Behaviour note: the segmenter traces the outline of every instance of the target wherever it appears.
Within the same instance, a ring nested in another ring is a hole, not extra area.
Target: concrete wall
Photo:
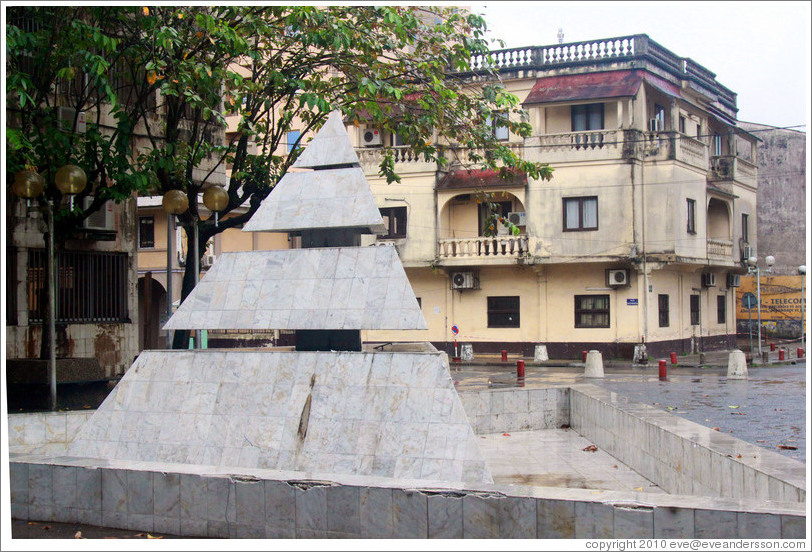
[[[546,429],[557,429],[570,424],[569,388],[563,387],[516,389],[488,390],[472,392],[460,392],[459,396],[475,434],[483,434],[516,431],[530,431]]]
[[[94,414],[95,410],[84,411],[50,412],[25,413],[13,414],[8,416],[8,444],[10,452],[18,452],[46,454],[63,454],[68,444],[72,441],[84,423]]]
[[[776,453],[643,404],[631,403],[613,393],[592,385],[575,385],[570,388],[570,424],[574,430],[669,493],[744,499],[785,501],[803,503],[806,495],[805,465]]]
[[[806,263],[806,210],[807,206],[806,191],[806,133],[788,129],[780,129],[756,123],[741,123],[742,127],[752,132],[763,141],[758,144],[758,255],[762,264],[764,256],[771,255],[776,257],[775,273],[779,275],[797,275],[797,267]]]
[[[11,516],[16,519],[81,523],[134,530],[161,532],[192,537],[247,538],[725,538],[805,538],[805,507],[800,504],[714,499],[608,491],[484,485],[473,488],[455,487],[432,481],[398,481],[373,477],[325,476],[287,472],[254,469],[248,474],[174,464],[132,463],[84,459],[61,460],[12,455],[10,466]]]

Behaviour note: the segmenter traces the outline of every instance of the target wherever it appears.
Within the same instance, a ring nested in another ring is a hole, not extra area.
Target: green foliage
[[[262,5],[244,6],[20,6],[8,9],[6,90],[12,115],[7,126],[8,172],[32,165],[47,177],[46,198],[61,199],[50,177],[58,167],[70,161],[85,168],[90,184],[85,192],[97,198],[89,212],[60,214],[66,236],[104,199],[122,200],[135,192],[160,194],[176,188],[188,194],[190,210],[179,219],[188,232],[198,217],[196,199],[206,180],[230,167],[229,206],[216,228],[212,220],[199,222],[201,245],[218,232],[245,223],[301,151],[286,155],[287,133],[293,129],[310,136],[333,110],[340,110],[348,120],[370,124],[398,134],[417,155],[440,166],[456,165],[524,172],[531,178],[551,179],[552,169],[542,163],[527,161],[495,139],[490,122],[508,127],[515,136],[529,136],[531,129],[515,95],[505,91],[497,78],[469,80],[472,56],[488,56],[483,17],[451,7]],[[54,90],[64,92],[59,101],[87,114],[87,130],[83,133],[57,122]],[[392,151],[385,151],[378,171],[389,182],[399,181]],[[226,116],[238,119],[237,132],[225,135]]]

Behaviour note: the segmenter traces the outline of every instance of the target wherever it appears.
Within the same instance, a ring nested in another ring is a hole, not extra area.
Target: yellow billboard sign
[[[805,314],[805,290],[802,286],[804,276],[782,276],[762,275],[760,279],[761,311],[761,318],[762,322],[768,321],[789,323],[793,322],[800,327],[800,323]],[[741,276],[740,286],[736,291],[736,313],[738,321],[755,320],[758,315],[757,303],[750,309],[745,308],[742,298],[745,293],[751,293],[758,296],[756,276]]]

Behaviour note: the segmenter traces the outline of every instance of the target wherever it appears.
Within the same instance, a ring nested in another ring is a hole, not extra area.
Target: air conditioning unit
[[[77,118],[76,115],[76,109],[69,107],[61,106],[57,108],[57,116],[61,126],[62,126],[63,130],[73,130],[73,126],[74,118],[76,118],[76,127],[74,132],[83,133],[86,131],[86,114],[84,111],[80,111]]]
[[[740,287],[740,275],[728,273],[727,276],[727,288],[733,288]]]
[[[648,127],[648,131],[655,132],[663,130],[663,120],[656,118],[654,118],[649,120]]]
[[[754,249],[753,247],[748,245],[745,245],[741,247],[741,256],[743,261],[746,261],[751,257],[755,255]]]
[[[702,287],[712,287],[716,286],[716,274],[712,273],[702,273]]]
[[[474,272],[469,271],[465,272],[457,272],[451,274],[451,288],[457,290],[470,289],[474,289],[477,287],[478,281]]]
[[[362,138],[362,144],[365,146],[381,146],[383,142],[382,137],[382,132],[378,129],[368,128],[363,131]]]
[[[611,269],[607,271],[607,282],[610,287],[614,287],[629,286],[629,271],[626,269]]]
[[[526,212],[510,212],[507,217],[509,222],[517,226],[526,226]]]
[[[215,261],[217,256],[212,254],[208,254],[203,256],[202,263],[202,267],[211,267]]]
[[[87,230],[108,231],[115,231],[115,215],[112,201],[106,201],[99,210],[90,214],[87,218],[83,220],[82,225],[83,229]],[[94,198],[89,196],[83,199],[83,209],[87,211]]]

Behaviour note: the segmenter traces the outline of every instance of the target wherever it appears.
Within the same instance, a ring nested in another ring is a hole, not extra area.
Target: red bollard
[[[671,352],[670,355],[671,364],[673,365],[677,365],[678,364],[677,355],[675,352]]]
[[[779,351],[779,356],[778,360],[781,361],[785,360],[785,349],[783,348],[782,347]]]
[[[804,354],[804,349],[802,348],[797,348],[797,358],[799,359],[803,358]]]
[[[774,351],[776,350],[776,346],[775,343],[770,343],[770,351]]]
[[[504,362],[508,361],[507,360],[507,350],[502,350],[501,353],[501,360]]]
[[[659,376],[661,379],[667,377],[667,370],[666,366],[667,366],[666,360],[662,359],[664,360],[659,360]]]
[[[517,360],[517,377],[519,387],[524,387],[525,375],[525,360]]]
[[[582,362],[586,362],[588,353],[588,351],[582,351]]]

